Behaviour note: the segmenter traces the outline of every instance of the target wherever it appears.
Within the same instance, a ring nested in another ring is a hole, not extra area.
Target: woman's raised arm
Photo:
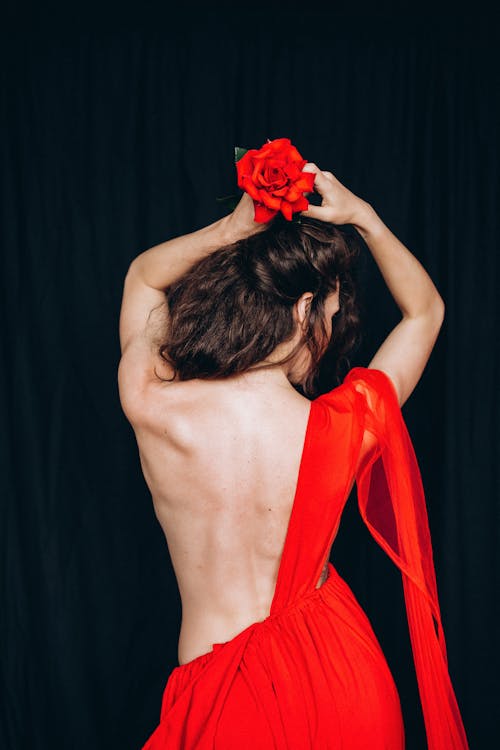
[[[407,400],[418,382],[429,359],[443,322],[445,306],[444,302],[428,274],[421,264],[384,223],[372,208],[355,226],[367,244],[394,299],[402,314],[402,319],[387,336],[367,366],[386,372],[391,378],[398,394],[400,406]]]
[[[149,402],[147,395],[152,384],[158,385],[157,368],[167,380],[174,373],[169,365],[159,356],[148,328],[151,313],[155,309],[164,306],[165,298],[164,290],[179,278],[198,260],[220,248],[242,238],[265,229],[269,225],[254,222],[254,207],[252,199],[245,193],[233,212],[209,225],[191,233],[173,238],[143,251],[131,262],[124,281],[119,324],[119,335],[121,355],[118,371],[118,382],[122,406],[128,418],[136,423],[148,418]],[[167,312],[163,310],[161,322],[164,327],[168,325]]]
[[[193,232],[173,238],[143,251],[131,262],[125,280],[120,319],[120,339],[122,354],[130,342],[138,336],[142,338],[149,314],[153,308],[164,301],[163,291],[186,272],[197,261],[221,247],[267,228],[268,224],[257,223],[253,221],[254,212],[253,201],[245,192],[233,212],[207,226]]]
[[[385,339],[370,362],[368,366],[385,372],[392,379],[398,395],[400,406],[406,401],[418,382],[432,351],[443,321],[445,305],[431,278],[418,260],[392,232],[384,223],[370,204],[356,196],[338,181],[331,172],[322,172],[315,164],[308,163],[303,170],[316,172],[315,187],[322,197],[322,206],[309,206],[304,215],[338,224],[351,223],[363,237],[402,315],[402,319]]]

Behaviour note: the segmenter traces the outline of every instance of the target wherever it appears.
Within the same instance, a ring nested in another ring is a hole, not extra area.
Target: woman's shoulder
[[[374,451],[387,442],[387,436],[390,431],[401,430],[402,418],[396,390],[390,377],[384,371],[374,368],[358,366],[350,369],[343,379],[342,383],[319,397],[317,401],[324,406],[324,418],[327,424],[338,427],[343,433],[351,435],[353,445],[359,445],[359,454],[356,471]],[[346,429],[346,420],[349,425]]]

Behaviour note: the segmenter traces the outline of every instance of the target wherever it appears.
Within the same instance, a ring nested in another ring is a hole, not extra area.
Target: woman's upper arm
[[[164,293],[145,284],[140,275],[132,265],[125,279],[120,316],[119,332],[121,351],[121,357],[118,369],[118,384],[122,406],[127,416],[132,415],[136,418],[144,411],[149,388],[162,382],[157,377],[168,378],[172,376],[172,368],[158,354],[156,344],[162,337],[162,329],[168,325]]]
[[[164,292],[151,287],[145,283],[136,267],[132,262],[124,281],[119,324],[119,333],[121,352],[123,356],[128,345],[139,338],[144,337],[152,310],[166,301]]]
[[[421,377],[437,339],[444,317],[444,304],[436,304],[436,308],[423,315],[412,317],[404,317],[393,329],[383,342],[367,367],[383,371],[391,380],[398,396],[399,406],[403,405],[413,391]]]

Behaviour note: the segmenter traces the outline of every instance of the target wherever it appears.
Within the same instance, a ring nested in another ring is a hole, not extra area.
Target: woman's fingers
[[[322,220],[327,221],[325,214],[325,208],[321,206],[317,206],[313,204],[309,204],[308,208],[299,212],[300,214],[304,216]]]
[[[310,205],[306,210],[298,212],[305,216],[340,225],[352,223],[360,211],[364,211],[368,204],[343,185],[332,172],[320,170],[315,163],[306,163],[302,171],[315,172],[314,188],[320,195],[322,199],[320,206]]]
[[[317,172],[315,173],[322,171],[317,166],[316,164],[311,162],[307,162],[304,167],[302,171],[309,172]]]
[[[334,176],[329,172],[324,172],[317,167],[317,165],[313,163],[306,163],[302,171],[307,172],[311,172],[315,173],[316,177],[315,176],[314,186],[322,196],[324,191],[331,184],[328,175],[332,177]]]
[[[330,172],[320,170],[316,164],[307,162],[302,171],[312,172],[315,173],[314,189],[322,196],[322,204],[325,202],[326,194],[332,187],[332,182],[333,174]],[[308,209],[301,211],[300,213],[305,216],[322,220],[328,220],[326,216],[327,209],[324,205],[318,206],[311,204],[310,203]],[[310,193],[306,193],[308,196]]]

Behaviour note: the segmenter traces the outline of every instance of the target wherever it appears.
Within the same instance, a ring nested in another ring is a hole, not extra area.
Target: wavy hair
[[[359,343],[359,316],[353,272],[354,263],[360,251],[356,238],[337,226],[308,217],[301,217],[301,223],[289,222],[278,214],[268,229],[222,247],[194,263],[188,271],[165,290],[169,324],[158,338],[158,353],[174,370],[173,380],[226,378],[249,370],[278,366],[292,359],[305,345],[310,353],[310,366],[300,386],[306,396],[317,395],[321,364],[340,382],[342,368],[348,355]],[[296,329],[292,308],[304,291],[313,293],[303,335],[295,348],[282,361],[271,363],[265,361],[278,345],[292,338]],[[329,340],[324,323],[326,297],[337,288],[337,282],[340,286],[339,301],[340,309],[332,318],[332,332]]]

